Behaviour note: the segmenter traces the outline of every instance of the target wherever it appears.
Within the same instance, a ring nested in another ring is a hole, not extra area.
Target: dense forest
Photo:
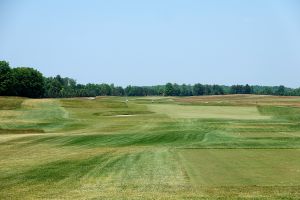
[[[78,84],[74,79],[58,75],[54,77],[44,77],[43,74],[35,69],[26,67],[18,67],[14,68],[10,67],[9,63],[5,61],[0,61],[0,96],[20,96],[36,98],[51,98],[74,97],[108,96],[146,96],[150,95],[161,96],[191,96],[212,95],[235,94],[258,94],[269,95],[292,96],[300,96],[300,88],[295,89],[282,86],[266,86],[235,85],[230,86],[218,85],[210,85],[197,83],[193,85],[167,83],[166,85],[146,86],[132,86],[130,85],[125,88],[111,84],[101,83],[103,84]]]

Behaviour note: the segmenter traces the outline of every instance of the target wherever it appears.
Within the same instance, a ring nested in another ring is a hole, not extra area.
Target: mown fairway
[[[0,97],[0,199],[168,199],[238,199],[242,198],[259,199],[296,199],[300,197],[300,97],[291,97],[238,95],[218,96],[174,98],[162,97],[146,97],[130,98],[127,104],[122,97],[101,97],[94,99],[83,98],[65,99],[31,99],[11,97]]]

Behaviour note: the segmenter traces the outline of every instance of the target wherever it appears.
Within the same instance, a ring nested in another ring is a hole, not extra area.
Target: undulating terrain
[[[300,197],[300,97],[288,97],[241,95],[228,95],[226,96],[179,97],[130,97],[128,102],[122,97],[75,98],[71,99],[33,99],[13,97],[0,97],[0,199],[203,199],[296,199]]]

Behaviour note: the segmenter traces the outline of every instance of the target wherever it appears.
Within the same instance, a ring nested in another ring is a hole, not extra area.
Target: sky
[[[32,67],[37,69],[46,76],[54,76],[58,74],[73,78],[79,83],[113,83],[120,86],[133,85],[141,86],[163,84],[170,82],[191,84],[198,83],[231,85],[235,84],[268,85],[273,86],[281,84],[290,87],[300,87],[300,0],[294,0],[125,0],[4,0],[0,0],[0,60],[7,60],[12,67]]]

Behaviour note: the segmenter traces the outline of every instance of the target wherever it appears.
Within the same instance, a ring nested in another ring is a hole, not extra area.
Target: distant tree
[[[162,86],[160,87],[158,87],[157,90],[159,95],[163,96],[165,91],[164,87]]]
[[[194,85],[193,88],[193,95],[195,96],[204,95],[204,91],[205,89],[203,85],[198,83]]]
[[[205,85],[204,88],[204,95],[211,95],[211,93],[212,89],[210,85]]]
[[[296,88],[295,90],[294,88],[294,96],[300,96],[300,88]]]
[[[236,85],[232,85],[230,88],[230,93],[233,94],[237,94],[238,92],[237,86]]]
[[[15,79],[14,87],[14,91],[17,96],[34,97],[32,98],[42,97],[44,93],[44,78],[42,74],[38,71],[32,68],[24,67],[20,67],[18,68],[14,68],[12,69],[12,73]]]
[[[266,87],[263,89],[261,94],[268,95],[272,95],[273,94],[272,89],[271,87]]]
[[[130,85],[126,87],[125,90],[125,95],[130,96],[143,96],[147,95],[147,88],[138,86],[130,86]]]
[[[104,84],[100,84],[100,95],[103,96],[107,96],[111,95],[111,90],[110,85],[103,83]]]
[[[59,75],[56,75],[58,76],[45,78],[45,88],[44,97],[56,98],[61,97],[71,97],[80,96],[80,93],[77,87],[76,81],[74,79],[70,78],[67,77],[63,78]]]
[[[0,61],[0,95],[11,95],[15,92],[13,90],[14,78],[12,74],[12,71],[10,67],[8,62],[4,61]]]
[[[46,97],[55,98],[60,97],[61,89],[62,91],[63,86],[59,80],[56,78],[50,77],[45,79],[45,91],[44,96]]]
[[[155,87],[151,86],[145,86],[143,87],[144,93],[147,97],[148,96],[158,95],[158,93],[155,89]]]
[[[86,95],[87,96],[93,97],[101,95],[102,89],[101,91],[101,86],[97,85],[98,84],[94,84],[88,83],[90,84],[86,84],[84,88]],[[108,92],[103,95],[108,95],[106,94],[110,92]]]
[[[204,95],[240,94],[260,94],[271,95],[300,96],[300,88],[295,89],[282,86],[263,86],[255,85],[251,86],[247,84],[245,85],[234,85],[230,86],[218,85],[202,85],[198,83],[192,86],[184,84],[181,85],[169,83],[165,85],[143,86],[128,86],[124,89],[121,87],[115,87],[114,84],[90,84],[92,83],[84,84],[77,84],[74,79],[66,77],[62,77],[59,75],[52,77],[44,78],[42,74],[33,68],[19,67],[21,68],[10,68],[9,63],[5,61],[0,61],[0,95],[16,95],[30,97],[50,97],[54,98],[65,97],[75,97],[96,96],[100,95],[107,96],[111,95],[118,96],[126,95],[131,96],[161,95],[170,96],[181,96]]]
[[[173,91],[172,96],[179,96],[181,93],[181,88],[178,84],[174,83],[176,84],[173,84]]]
[[[192,90],[190,90],[190,87],[188,85],[184,84],[182,84],[180,88],[180,96],[191,96],[192,94]]]
[[[164,95],[167,96],[172,96],[174,92],[174,89],[172,84],[171,83],[167,83],[165,86],[165,88]]]
[[[232,85],[230,91],[231,94],[244,94],[245,93],[244,86],[242,85]]]
[[[247,94],[251,94],[252,93],[252,89],[247,83],[246,86],[244,88],[244,93]]]
[[[115,88],[114,84],[110,84],[110,86],[111,94],[109,95],[115,96],[114,93]]]
[[[222,87],[218,85],[214,85],[212,86],[212,90],[211,94],[216,95],[223,95],[224,93],[224,91]]]
[[[119,87],[114,87],[113,94],[115,96],[124,96],[124,89],[123,88],[118,86]]]
[[[131,85],[129,85],[125,88],[124,92],[125,96],[131,96],[128,94],[131,94],[131,89],[132,89]]]
[[[275,94],[281,96],[285,95],[285,92],[286,88],[282,85],[280,85],[277,90]]]
[[[65,81],[64,82],[64,86],[67,87],[71,87],[69,88],[74,89],[76,86],[76,80],[75,80],[71,78],[66,77],[62,79]]]

